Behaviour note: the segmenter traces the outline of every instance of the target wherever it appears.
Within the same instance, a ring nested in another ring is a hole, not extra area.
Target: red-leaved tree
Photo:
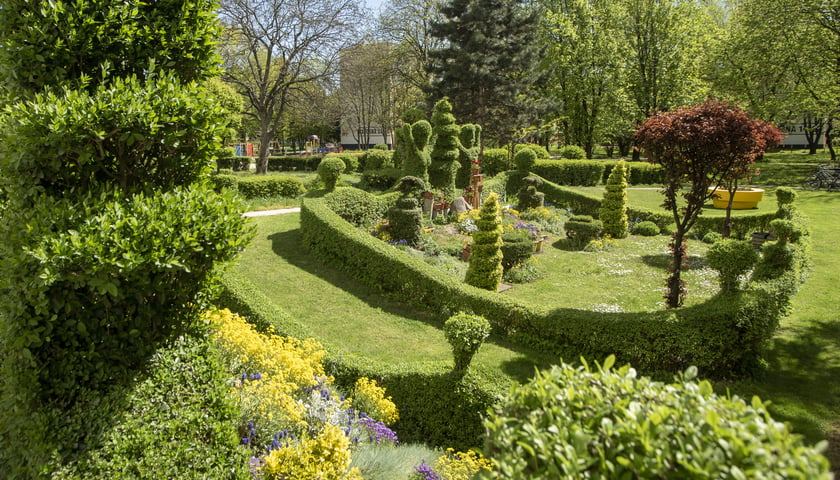
[[[686,291],[680,272],[686,267],[686,235],[702,211],[704,205],[713,195],[708,188],[728,184],[734,172],[746,171],[756,158],[764,153],[778,136],[770,131],[776,129],[763,121],[752,119],[739,106],[723,101],[709,100],[702,104],[660,113],[648,118],[636,131],[635,140],[647,153],[649,160],[664,167],[664,207],[673,214],[676,228],[669,246],[672,257],[666,287],[665,299],[669,309],[683,305]]]

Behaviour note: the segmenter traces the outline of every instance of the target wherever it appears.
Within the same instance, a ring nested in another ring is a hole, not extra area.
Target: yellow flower
[[[363,377],[357,380],[355,386],[354,391],[355,395],[353,401],[354,408],[359,411],[367,413],[370,417],[380,421],[387,425],[391,425],[399,419],[398,409],[390,397],[385,397],[385,388],[377,386],[375,379],[374,380]]]
[[[492,463],[478,452],[472,451],[456,453],[454,449],[448,448],[446,452],[443,456],[439,457],[434,466],[435,471],[439,474],[442,480],[469,480],[473,478],[482,470],[492,471]]]

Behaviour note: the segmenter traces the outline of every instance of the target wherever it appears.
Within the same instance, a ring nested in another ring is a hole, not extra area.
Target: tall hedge
[[[460,153],[459,148],[459,138],[460,128],[455,122],[455,118],[452,113],[452,106],[446,98],[440,100],[435,104],[432,119],[434,143],[431,153],[431,164],[429,168],[429,181],[432,187],[442,190],[451,195],[455,189],[455,175],[460,166],[458,161]]]
[[[226,116],[220,104],[195,82],[214,75],[218,61],[213,44],[219,30],[214,1],[41,3],[36,8],[23,0],[4,3],[0,13],[0,77],[7,97],[0,140],[0,180],[8,198],[0,229],[0,315],[1,409],[8,413],[0,430],[0,478],[32,478],[42,475],[46,457],[75,447],[78,439],[53,436],[47,412],[72,405],[82,391],[94,391],[131,381],[155,348],[190,328],[207,301],[216,265],[230,260],[247,245],[249,231],[230,195],[217,195],[205,184],[226,129]]]

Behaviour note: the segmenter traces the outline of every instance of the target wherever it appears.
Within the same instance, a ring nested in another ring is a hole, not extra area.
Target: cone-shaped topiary
[[[404,176],[413,176],[421,179],[427,182],[429,178],[428,171],[431,160],[429,154],[426,150],[427,145],[431,136],[432,130],[431,124],[425,120],[420,120],[412,125],[406,124],[401,127],[401,135],[404,143],[405,151],[402,155],[402,171]]]
[[[472,233],[473,240],[471,250],[472,252],[465,278],[467,284],[492,291],[496,291],[500,285],[503,273],[502,261],[503,257],[501,249],[502,242],[501,211],[496,192],[489,194],[480,209],[479,218],[476,222],[478,230]]]
[[[432,187],[441,189],[448,194],[454,193],[455,187],[455,174],[460,166],[458,162],[460,153],[459,146],[459,137],[460,128],[455,122],[455,118],[452,114],[452,106],[445,97],[435,104],[432,120],[433,131],[435,138],[434,144],[431,154],[431,165],[429,169],[429,179]]]
[[[460,167],[457,172],[455,184],[456,188],[466,188],[470,183],[471,170],[479,165],[472,163],[478,159],[480,142],[481,126],[474,124],[466,124],[461,126],[459,136],[460,143],[459,150],[459,161]]]
[[[624,161],[622,160],[615,165],[610,174],[607,181],[601,208],[599,210],[599,217],[603,224],[603,233],[614,238],[625,238],[628,234],[628,224],[626,199],[627,177],[627,169]]]

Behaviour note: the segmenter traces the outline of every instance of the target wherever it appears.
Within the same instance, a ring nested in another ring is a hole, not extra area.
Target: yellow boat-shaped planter
[[[757,204],[763,199],[764,190],[756,188],[737,189],[734,194],[732,209],[740,210],[757,208]],[[723,209],[727,208],[729,200],[729,192],[724,189],[715,190],[715,187],[709,187],[709,191],[714,193],[713,200],[713,204],[714,208]]]

